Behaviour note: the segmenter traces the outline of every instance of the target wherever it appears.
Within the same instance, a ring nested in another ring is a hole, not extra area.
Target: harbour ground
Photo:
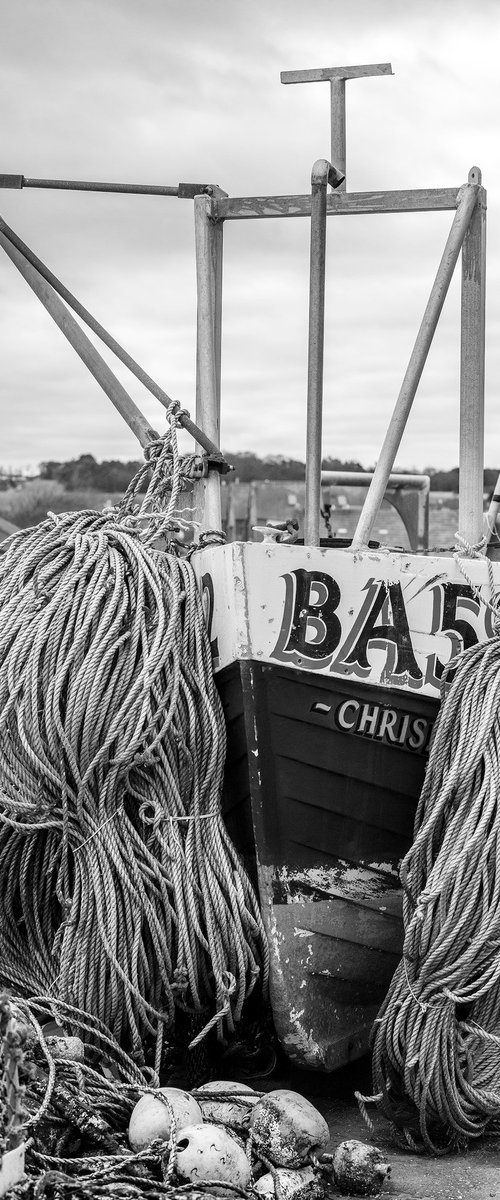
[[[382,1190],[381,1199],[394,1200],[500,1200],[500,1137],[489,1136],[471,1143],[467,1152],[443,1157],[419,1156],[404,1152],[395,1145],[388,1122],[371,1107],[370,1111],[376,1131],[372,1138],[360,1112],[353,1093],[358,1090],[365,1095],[371,1094],[370,1060],[366,1058],[328,1076],[279,1066],[279,1074],[264,1080],[247,1080],[255,1089],[268,1091],[277,1088],[290,1088],[304,1095],[322,1112],[330,1127],[331,1143],[327,1150],[332,1151],[344,1140],[354,1139],[379,1146],[391,1167],[391,1177]]]

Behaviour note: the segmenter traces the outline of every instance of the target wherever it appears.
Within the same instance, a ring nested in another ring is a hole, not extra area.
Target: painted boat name
[[[491,637],[493,633],[490,614],[469,585],[440,580],[432,582],[425,590],[431,601],[431,613],[426,635],[440,635],[442,647],[448,640],[451,651],[444,660],[434,651],[423,653],[414,647],[401,581],[368,578],[363,587],[360,606],[348,628],[343,628],[338,612],[342,597],[340,585],[331,575],[319,570],[310,571],[300,568],[284,574],[285,598],[280,633],[272,654],[273,658],[288,664],[367,679],[374,669],[369,659],[369,650],[382,649],[386,657],[382,681],[419,691],[425,684],[439,689],[445,667],[459,652],[478,642],[478,625],[480,614],[485,628],[481,636]],[[447,682],[453,678],[450,670]]]
[[[433,725],[433,721],[421,716],[395,709],[376,703],[372,703],[349,697],[336,706],[333,710],[333,725],[338,730],[422,754],[427,750]],[[312,705],[311,712],[321,716],[328,717],[334,707],[320,700]]]

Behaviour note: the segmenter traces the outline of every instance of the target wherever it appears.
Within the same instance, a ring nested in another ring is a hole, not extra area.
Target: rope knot
[[[188,974],[186,966],[180,966],[175,968],[172,974],[171,990],[174,994],[183,996],[186,992],[188,987]]]
[[[464,555],[471,558],[479,558],[484,557],[486,547],[488,543],[484,534],[476,544],[471,544],[457,531],[455,535],[455,540],[458,545],[454,555],[456,559],[461,555],[463,557]]]
[[[170,445],[170,440],[168,435],[163,435],[151,441],[143,450],[145,460],[149,464],[154,463],[159,460],[163,452],[167,449],[171,454]]]
[[[455,536],[456,542],[460,544],[463,549],[458,548],[454,553],[454,559],[458,566],[461,573],[466,580],[475,598],[487,608],[492,616],[495,633],[499,631],[500,615],[498,600],[496,596],[492,560],[486,556],[488,541],[484,535],[477,544],[472,545],[457,532]],[[464,557],[486,560],[487,565],[490,596],[489,601],[482,593],[481,588],[474,584],[460,559]]]

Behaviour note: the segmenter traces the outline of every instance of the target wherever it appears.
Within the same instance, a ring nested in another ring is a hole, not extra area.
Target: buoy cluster
[[[360,1142],[344,1142],[331,1153],[329,1124],[305,1096],[284,1088],[261,1092],[234,1080],[215,1080],[189,1092],[181,1087],[151,1085],[116,1045],[112,1056],[105,1042],[101,1052],[53,1020],[40,1025],[27,1001],[0,995],[0,1195],[18,1200],[100,1200],[145,1200],[208,1200],[212,1197],[247,1200],[332,1200],[340,1195],[377,1196],[390,1171],[379,1150]]]
[[[314,1163],[328,1144],[329,1130],[325,1119],[309,1101],[297,1093],[283,1089],[260,1095],[246,1085],[232,1081],[210,1081],[193,1094],[170,1086],[142,1096],[132,1112],[128,1134],[130,1146],[136,1152],[145,1148],[158,1138],[168,1141],[177,1180],[185,1184],[209,1186],[213,1196],[229,1196],[232,1187],[244,1191],[252,1186],[259,1196],[281,1196],[283,1200],[320,1199],[324,1194],[319,1166]]]
[[[192,1093],[173,1087],[165,1087],[142,1095],[131,1114],[128,1132],[129,1145],[136,1154],[159,1142],[165,1143],[165,1158],[170,1163],[171,1179],[181,1185],[201,1188],[215,1197],[248,1194],[282,1200],[322,1200],[333,1193],[370,1196],[378,1195],[390,1170],[377,1149],[355,1141],[342,1143],[333,1155],[325,1153],[330,1137],[328,1125],[321,1113],[303,1095],[287,1089],[279,1089],[263,1094],[255,1092],[248,1086],[234,1081],[220,1080],[207,1083]]]

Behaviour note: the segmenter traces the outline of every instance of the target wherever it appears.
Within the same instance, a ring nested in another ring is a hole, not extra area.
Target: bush
[[[8,489],[0,493],[0,515],[20,528],[27,528],[45,520],[48,510],[56,513],[92,509],[100,511],[108,504],[115,505],[122,499],[123,492],[100,491],[93,490],[67,491],[59,481],[36,479],[25,483],[21,487]]]
[[[65,489],[59,482],[40,479],[35,479],[27,482],[20,487],[7,489],[0,493],[0,515],[22,529],[44,520],[49,510],[64,508]]]

